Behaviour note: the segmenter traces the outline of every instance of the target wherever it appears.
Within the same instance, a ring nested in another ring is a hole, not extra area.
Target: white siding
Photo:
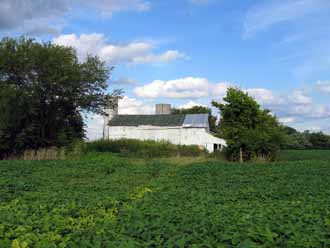
[[[198,145],[203,147],[209,151],[209,152],[213,152],[214,144],[220,144],[223,146],[227,145],[223,139],[216,138],[207,132],[206,128],[185,128],[180,126],[178,127],[167,127],[145,126],[134,127],[116,126],[109,126],[109,139],[120,139],[124,138],[129,139],[148,140],[161,141],[167,141],[173,144],[190,145]]]

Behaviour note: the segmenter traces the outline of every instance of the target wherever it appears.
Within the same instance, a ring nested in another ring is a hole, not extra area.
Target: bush
[[[88,142],[86,148],[86,152],[108,152],[120,154],[124,156],[133,156],[149,158],[157,157],[180,156],[190,156],[192,157],[205,155],[207,153],[195,145],[190,146],[182,145],[176,145],[166,142],[147,141],[143,141],[131,139],[122,139],[120,140],[100,140],[92,142]]]
[[[214,153],[209,155],[211,158],[215,158],[220,161],[227,161],[229,160],[226,153],[226,148],[221,151],[217,150],[218,151],[214,151]]]
[[[71,144],[66,147],[65,151],[67,155],[74,156],[78,156],[84,153],[85,153],[86,149],[86,144],[83,140],[79,139],[75,139]]]

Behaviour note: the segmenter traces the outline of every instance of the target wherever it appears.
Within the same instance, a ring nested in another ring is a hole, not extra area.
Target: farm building
[[[106,111],[108,115],[104,117],[103,137],[106,139],[118,140],[116,139],[133,139],[144,140],[167,141],[173,144],[182,145],[198,145],[201,149],[205,149],[209,152],[213,152],[216,150],[220,150],[226,145],[225,141],[212,135],[209,130],[208,114],[183,114],[175,115],[171,114],[171,105],[167,104],[156,104],[156,115],[118,115],[118,102],[113,108]]]

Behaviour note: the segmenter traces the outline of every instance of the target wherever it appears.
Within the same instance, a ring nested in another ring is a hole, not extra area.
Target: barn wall
[[[124,138],[129,139],[148,140],[163,141],[167,141],[174,144],[189,145],[197,145],[202,146],[208,150],[209,152],[213,152],[213,143],[225,145],[225,141],[217,138],[211,135],[207,132],[205,128],[193,128],[171,127],[152,127],[148,126],[136,127],[126,127],[120,126],[118,127],[109,127],[109,139],[120,139]]]

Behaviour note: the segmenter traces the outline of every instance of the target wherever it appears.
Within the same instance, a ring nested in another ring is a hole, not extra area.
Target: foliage
[[[283,149],[330,149],[330,135],[327,135],[322,132],[312,132],[308,131],[300,132],[290,127],[284,127],[284,130],[286,134],[286,141],[282,146]]]
[[[71,157],[78,157],[86,153],[87,147],[87,143],[85,141],[78,139],[79,140],[74,140],[72,143],[65,147],[65,151],[68,156]]]
[[[227,143],[227,152],[230,159],[236,161],[240,159],[240,152],[242,152],[243,158],[244,161],[255,160],[274,160],[282,142],[283,142],[283,135],[282,130],[275,116],[272,115],[269,110],[262,110],[256,101],[246,93],[236,88],[229,88],[223,103],[213,102],[212,104],[220,110],[221,115],[221,119],[219,127],[219,135],[225,139]]]
[[[328,161],[319,161],[283,162],[268,164],[253,164],[249,166],[233,163],[223,163],[207,161],[190,164],[170,164],[163,159],[148,160],[120,158],[105,153],[92,155],[79,161],[0,161],[0,247],[68,247],[73,248],[96,247],[330,247],[330,195],[330,169]]]
[[[0,158],[9,154],[16,154],[25,149],[37,149],[46,147],[67,145],[76,139],[84,138],[84,125],[81,112],[85,111],[97,113],[103,113],[103,107],[108,103],[111,96],[107,92],[107,81],[110,71],[97,57],[88,56],[85,61],[79,62],[75,51],[71,48],[63,47],[49,43],[39,43],[34,40],[23,38],[16,39],[5,38],[0,41]],[[121,93],[115,90],[114,95]]]
[[[330,150],[323,150],[317,149],[319,150],[314,150],[308,149],[310,150],[281,150],[279,153],[277,160],[282,161],[291,161],[310,160],[319,160],[330,161]]]
[[[211,109],[203,106],[193,106],[193,107],[185,109],[172,109],[172,114],[207,114],[209,115],[208,119],[210,127],[210,131],[212,132],[216,132],[217,124],[216,126],[217,119],[216,117],[212,115],[212,113]]]
[[[143,141],[131,139],[122,139],[120,140],[101,140],[92,142],[88,142],[86,150],[88,152],[108,152],[120,154],[124,156],[134,156],[146,158],[160,157],[181,156],[191,156],[195,157],[198,156],[205,155],[205,151],[201,150],[198,146],[174,145],[170,143],[166,142],[158,142],[149,140]]]

